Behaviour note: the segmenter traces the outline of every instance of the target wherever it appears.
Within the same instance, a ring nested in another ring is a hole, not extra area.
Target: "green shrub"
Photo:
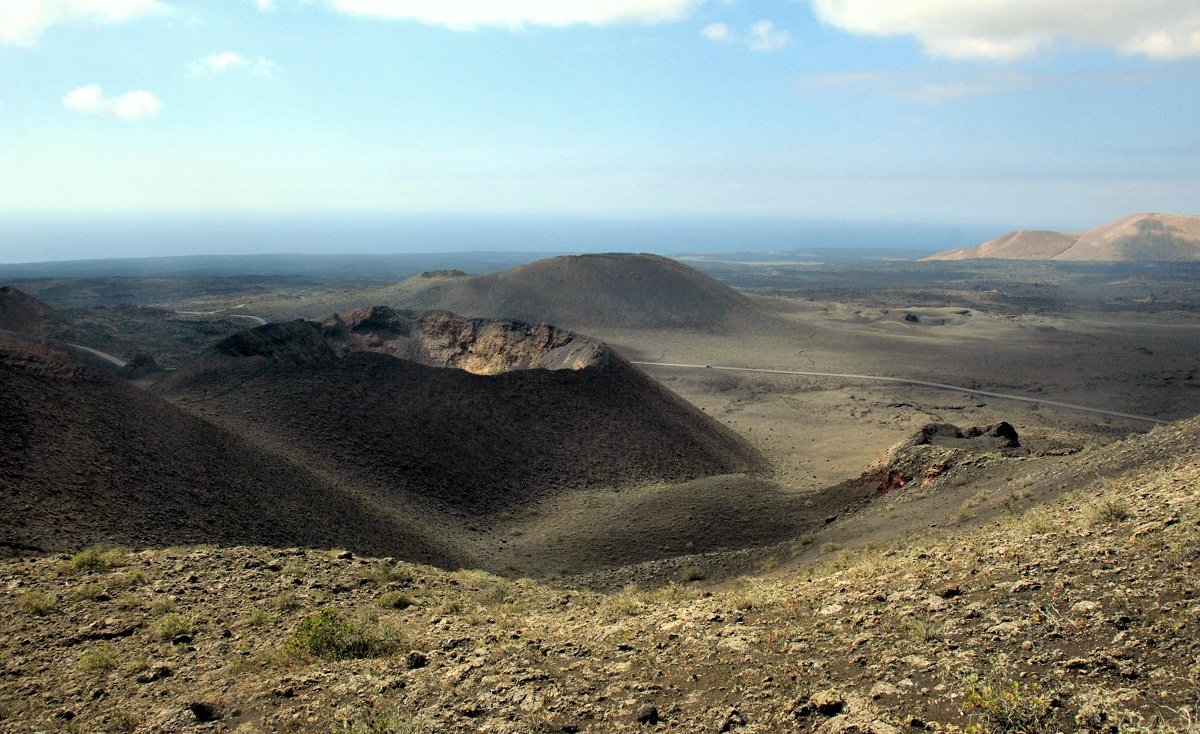
[[[826,555],[841,549],[841,545],[833,541],[829,541],[821,544],[819,551],[820,555]]]
[[[681,579],[684,583],[699,581],[705,579],[706,576],[702,568],[698,566],[691,566],[682,570]]]
[[[346,618],[334,610],[326,608],[318,611],[302,620],[293,637],[292,644],[300,651],[313,657],[344,660],[383,656],[393,651],[398,647],[396,640],[377,629],[373,629],[362,623]]]
[[[253,627],[259,627],[268,624],[272,619],[272,615],[265,610],[256,607],[247,612],[244,618],[247,625]]]
[[[37,591],[31,591],[19,595],[16,600],[17,607],[23,612],[36,616],[44,616],[48,614],[53,610],[57,603],[56,597]]]
[[[82,654],[79,663],[80,670],[84,672],[99,672],[112,670],[118,667],[120,658],[110,643],[105,642],[93,649]]]
[[[415,601],[410,595],[400,592],[387,592],[380,596],[377,603],[384,608],[402,610],[414,605]]]
[[[377,585],[384,585],[393,583],[400,584],[407,584],[412,582],[414,577],[409,565],[389,560],[381,560],[362,572],[361,578],[370,583]]]
[[[1093,525],[1115,524],[1128,519],[1131,515],[1127,502],[1118,498],[1109,498],[1100,501],[1088,508],[1088,521]]]
[[[128,551],[119,547],[96,545],[87,548],[75,554],[67,564],[69,570],[78,573],[84,573],[106,571],[114,568],[126,566],[130,563]]]
[[[985,678],[973,676],[964,683],[965,700],[962,706],[963,712],[975,720],[968,731],[983,734],[1036,734],[1047,730],[1051,706],[1050,699],[1037,684],[1026,684],[996,676]]]
[[[182,635],[188,635],[192,634],[194,626],[192,619],[182,614],[175,612],[168,612],[154,622],[151,633],[158,639],[164,641],[170,641]]]
[[[71,598],[76,601],[92,601],[105,595],[105,591],[100,585],[93,583],[86,583],[78,586],[71,590]]]

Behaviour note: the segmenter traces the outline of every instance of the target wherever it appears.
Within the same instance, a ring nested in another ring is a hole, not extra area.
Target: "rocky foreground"
[[[1200,717],[1200,464],[1191,456],[1079,489],[1054,503],[979,529],[851,555],[829,547],[820,566],[779,569],[771,576],[710,588],[697,578],[663,589],[602,595],[466,571],[454,572],[324,550],[192,547],[136,552],[94,548],[77,555],[3,561],[0,574],[0,731],[155,732],[705,732],[1092,731],[1195,731]]]

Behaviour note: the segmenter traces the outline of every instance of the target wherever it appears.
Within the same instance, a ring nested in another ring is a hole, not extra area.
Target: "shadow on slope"
[[[64,551],[101,541],[139,546],[195,543],[300,545],[355,548],[367,552],[425,558],[449,565],[459,560],[415,523],[397,522],[362,504],[336,483],[259,449],[250,443],[141,390],[73,363],[65,354],[32,344],[8,340],[0,342],[0,472],[5,488],[7,509],[0,517],[0,544],[16,551]]]
[[[488,375],[431,366],[377,352],[350,351],[340,355],[337,339],[326,339],[325,331],[336,335],[341,328],[297,321],[260,327],[222,342],[211,354],[167,377],[157,389],[180,405],[215,416],[227,427],[297,461],[360,487],[379,502],[412,501],[447,515],[480,518],[571,490],[593,487],[626,487],[652,482],[674,482],[759,469],[762,460],[743,440],[611,352],[581,369],[519,369]]]

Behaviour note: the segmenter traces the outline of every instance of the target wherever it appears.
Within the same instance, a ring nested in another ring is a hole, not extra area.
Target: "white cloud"
[[[734,38],[731,27],[724,23],[713,23],[702,29],[701,36],[710,40],[718,42],[732,42]]]
[[[583,24],[600,26],[635,23],[650,24],[681,20],[705,0],[319,0],[342,14],[367,18],[414,21],[459,30],[469,30],[485,27],[503,27],[516,29],[531,25],[557,27]],[[280,0],[251,0],[263,11],[271,10],[280,4]],[[314,0],[292,0],[306,3]]]
[[[131,91],[112,97],[105,97],[101,85],[93,84],[74,89],[66,94],[63,99],[64,107],[91,115],[110,117],[130,121],[137,121],[157,117],[163,106],[161,102],[153,93],[142,90]]]
[[[44,31],[51,26],[62,24],[98,23],[116,23],[142,16],[166,11],[168,7],[157,0],[0,0],[0,43],[4,43],[26,47],[35,45]]]
[[[188,72],[193,76],[199,77],[219,74],[232,71],[245,70],[256,76],[263,78],[270,78],[280,71],[280,67],[274,62],[262,57],[255,60],[250,59],[240,53],[229,51],[225,51],[209,55],[187,65]]]
[[[1156,59],[1172,59],[1200,55],[1200,5],[1194,0],[990,0],[986,2],[964,2],[956,0],[810,0],[815,14],[824,22],[855,34],[879,36],[913,35],[930,56],[957,59],[975,58],[1008,61],[1029,57],[1062,41],[1085,47],[1108,48],[1127,55],[1142,55]]]
[[[790,43],[791,37],[787,31],[778,30],[770,20],[763,20],[755,23],[751,26],[750,33],[747,43],[752,50],[761,51],[774,51]]]
[[[705,38],[714,42],[734,44],[743,44],[752,50],[765,52],[777,50],[791,42],[791,36],[787,31],[779,30],[771,20],[761,20],[751,25],[746,35],[737,34],[729,25],[722,23],[712,23],[701,30],[700,35]]]

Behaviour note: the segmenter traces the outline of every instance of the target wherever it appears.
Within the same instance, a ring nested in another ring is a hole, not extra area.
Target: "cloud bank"
[[[1,0],[0,5],[0,43],[29,47],[35,45],[44,31],[54,25],[89,23],[112,23],[126,21],[137,17],[166,11],[168,7],[157,0]]]
[[[990,0],[986,2],[964,2],[954,0],[810,0],[819,20],[854,34],[876,36],[912,35],[930,56],[957,59],[983,59],[1013,61],[1035,55],[1062,42],[1084,47],[1108,48],[1124,55],[1140,55],[1161,60],[1200,56],[1200,4],[1193,0]]]
[[[132,91],[111,97],[105,97],[101,86],[97,83],[77,88],[67,93],[63,99],[64,106],[70,109],[92,115],[115,118],[128,121],[138,121],[157,117],[163,106],[161,102],[153,93],[143,90]]]

